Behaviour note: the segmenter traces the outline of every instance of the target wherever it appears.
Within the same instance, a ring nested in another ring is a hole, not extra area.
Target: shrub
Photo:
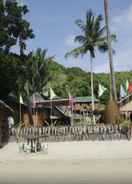
[[[126,120],[124,121],[120,124],[122,128],[129,128],[132,124],[130,120]]]

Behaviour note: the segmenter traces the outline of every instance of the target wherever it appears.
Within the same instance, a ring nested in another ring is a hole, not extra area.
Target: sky
[[[49,56],[55,56],[55,60],[59,63],[67,67],[71,67],[75,66],[80,67],[86,71],[89,71],[90,65],[89,58],[89,54],[84,57],[80,57],[76,59],[72,57],[65,59],[64,54],[77,46],[74,42],[74,37],[80,33],[79,28],[75,24],[75,20],[80,19],[85,20],[86,11],[91,8],[96,15],[100,14],[104,15],[103,0],[21,0],[23,4],[26,4],[30,10],[26,17],[26,19],[30,22],[35,34],[35,39],[27,41],[28,49],[30,51],[34,51],[38,48],[47,49]],[[113,58],[114,65],[115,71],[121,71],[132,70],[132,0],[109,0],[110,4],[110,16],[111,32],[116,34],[117,38],[117,42],[112,45],[116,52]],[[109,72],[108,53],[103,54],[96,51],[96,57],[93,62],[94,64],[94,72]]]

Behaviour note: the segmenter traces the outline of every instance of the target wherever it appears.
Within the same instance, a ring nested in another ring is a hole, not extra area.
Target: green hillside
[[[74,96],[86,96],[90,95],[90,73],[88,73],[77,67],[67,68],[61,65],[54,61],[50,62],[49,62],[48,66],[51,77],[51,81],[50,82],[52,87],[57,95],[61,97],[65,97],[68,96],[68,90]],[[104,73],[98,74],[95,73],[94,76],[94,93],[97,98],[98,96],[98,84],[99,82],[103,85],[108,89],[101,98],[100,100],[103,102],[104,102],[108,99],[109,95],[109,75]],[[125,88],[125,84],[126,80],[132,81],[132,71],[127,71],[125,72],[116,72],[116,81],[118,97],[119,97],[119,93],[120,85],[121,83]]]

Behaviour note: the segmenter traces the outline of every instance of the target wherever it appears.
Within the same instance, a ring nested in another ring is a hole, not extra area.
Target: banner
[[[19,102],[20,104],[24,104],[23,99],[21,95],[21,93],[19,97]]]
[[[128,86],[128,93],[132,93],[132,82],[130,82]]]
[[[98,95],[100,98],[103,94],[107,89],[108,88],[106,88],[100,84],[99,85],[99,90],[98,88],[99,92],[98,90]]]
[[[54,92],[52,88],[50,86],[50,100],[51,100],[56,97],[58,96],[54,93]]]
[[[122,98],[126,96],[127,94],[123,86],[121,84],[120,89],[120,98]]]

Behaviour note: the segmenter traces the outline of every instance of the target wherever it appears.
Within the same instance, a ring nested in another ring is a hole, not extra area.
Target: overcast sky
[[[68,67],[77,66],[89,72],[89,57],[79,58],[78,59],[70,58],[66,60],[64,57],[65,53],[70,50],[76,46],[73,40],[74,36],[79,34],[80,32],[78,27],[76,27],[75,22],[76,19],[80,19],[84,20],[85,16],[87,10],[91,8],[95,14],[100,14],[100,13],[104,15],[103,6],[103,0],[21,0],[26,4],[27,4],[30,11],[27,16],[27,18],[30,22],[36,36],[34,40],[28,42],[28,50],[34,50],[39,47],[43,49],[48,49],[48,55],[56,55],[56,61]],[[114,59],[114,65],[116,71],[123,70],[132,70],[132,0],[110,0],[110,13],[111,31],[117,35],[117,41],[114,45],[116,52]],[[109,72],[108,61],[108,54],[101,54],[97,52],[96,54],[96,58],[94,62],[94,72]]]

